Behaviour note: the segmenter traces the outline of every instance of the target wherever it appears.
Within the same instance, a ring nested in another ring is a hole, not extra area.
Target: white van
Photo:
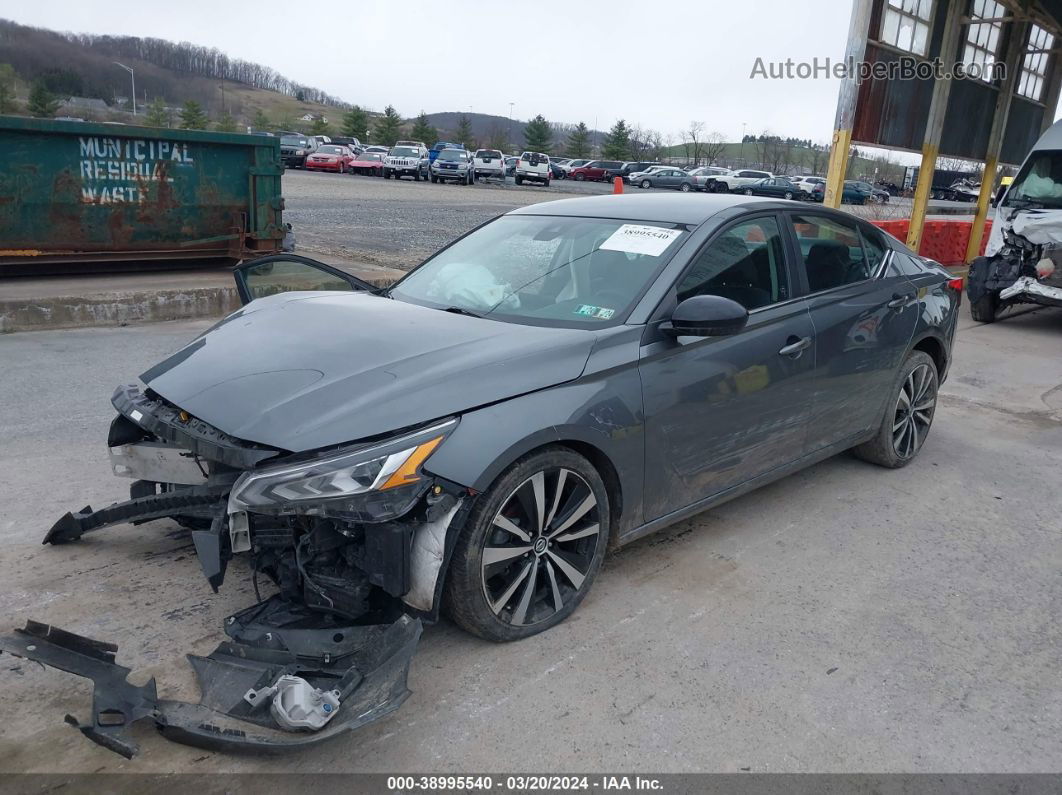
[[[515,176],[516,185],[521,185],[525,180],[536,181],[549,187],[551,174],[550,163],[548,155],[541,153],[525,151],[521,154],[516,167]]]

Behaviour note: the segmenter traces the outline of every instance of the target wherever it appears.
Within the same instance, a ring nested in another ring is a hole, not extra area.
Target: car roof
[[[790,206],[792,202],[783,203],[767,198],[750,197],[739,194],[718,194],[696,195],[676,193],[672,195],[663,193],[645,195],[627,194],[584,197],[537,203],[513,210],[507,215],[548,215],[611,218],[634,221],[647,221],[698,225],[719,212],[728,208],[758,205]]]

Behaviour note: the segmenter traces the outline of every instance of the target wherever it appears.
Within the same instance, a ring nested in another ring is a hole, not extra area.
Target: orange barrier
[[[972,221],[944,220],[931,220],[925,222],[918,254],[938,261],[944,265],[964,265],[966,250],[972,227]],[[906,241],[911,221],[905,220],[871,221],[877,226],[902,241]],[[992,226],[992,221],[987,219],[979,253],[983,256]]]
[[[623,194],[623,179],[617,175],[613,180],[613,194]]]

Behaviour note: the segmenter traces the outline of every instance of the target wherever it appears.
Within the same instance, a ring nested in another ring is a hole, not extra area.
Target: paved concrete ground
[[[1062,469],[1062,310],[1021,310],[991,327],[964,321],[933,431],[918,461],[899,471],[885,471],[843,455],[628,547],[609,558],[589,597],[570,621],[518,644],[496,645],[474,639],[447,622],[427,629],[410,674],[412,696],[398,712],[368,728],[304,753],[273,758],[213,754],[167,742],[148,729],[139,732],[142,754],[130,762],[95,746],[62,721],[63,714],[87,715],[89,683],[6,656],[0,657],[0,771],[378,771],[875,771],[1062,771],[1062,658],[1060,654]],[[112,390],[206,327],[198,322],[16,334],[0,338],[0,539],[0,628],[6,631],[32,618],[120,644],[119,661],[133,668],[137,684],[155,674],[163,697],[197,698],[184,652],[208,653],[220,638],[222,617],[253,600],[245,568],[235,564],[218,596],[203,581],[188,536],[168,522],[107,530],[71,546],[45,549],[38,540],[63,511],[123,498],[124,482],[110,476],[104,444]]]

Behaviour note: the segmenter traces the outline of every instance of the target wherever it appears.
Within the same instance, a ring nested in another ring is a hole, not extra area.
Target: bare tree
[[[705,139],[703,149],[707,166],[711,166],[720,158],[725,149],[726,143],[725,136],[721,133],[717,131],[712,131]]]

